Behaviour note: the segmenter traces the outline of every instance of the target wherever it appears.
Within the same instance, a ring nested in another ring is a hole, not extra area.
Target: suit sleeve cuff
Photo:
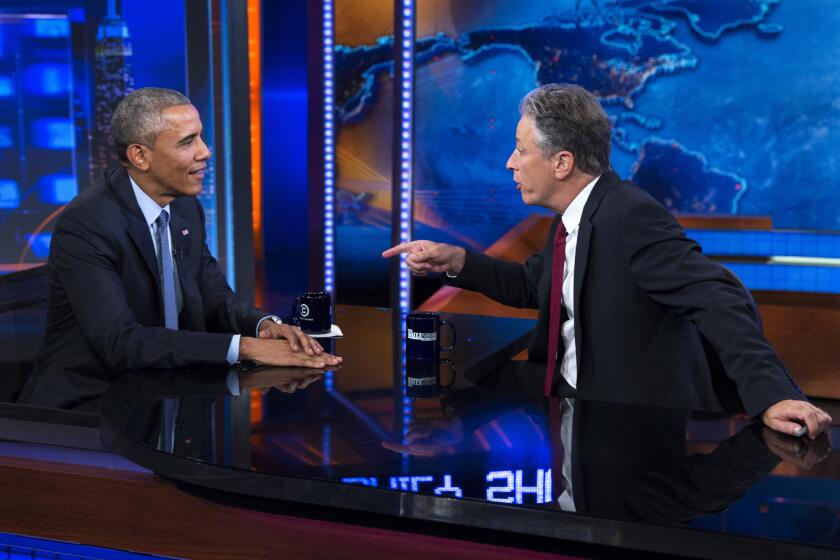
[[[239,361],[239,351],[240,341],[241,335],[236,334],[232,336],[229,347],[226,357],[226,360],[229,365],[233,365]]]

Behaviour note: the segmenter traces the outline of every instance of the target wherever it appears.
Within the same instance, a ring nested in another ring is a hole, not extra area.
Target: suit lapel
[[[187,202],[186,198],[174,201],[170,206],[172,215],[170,225],[173,247],[176,257],[183,300],[184,310],[190,322],[189,328],[196,330],[204,330],[204,322],[200,293],[191,261],[191,249],[193,232],[183,207]]]
[[[188,221],[184,215],[180,204],[176,201],[169,205],[172,215],[170,223],[170,228],[173,246],[173,250],[181,261],[187,262],[190,253],[192,234]]]
[[[620,180],[618,175],[613,172],[607,172],[600,178],[594,187],[584,207],[582,214],[577,236],[577,244],[575,253],[574,290],[574,313],[578,317],[581,307],[581,295],[587,268],[590,244],[593,229],[592,218],[598,208],[603,197],[609,188]],[[581,371],[581,350],[583,346],[583,331],[580,319],[575,321],[575,337],[577,370],[579,376]]]
[[[134,195],[128,175],[124,168],[118,168],[108,172],[107,180],[116,198],[122,207],[123,213],[128,221],[128,234],[139,251],[148,270],[160,291],[160,280],[157,260],[149,227],[145,220]]]

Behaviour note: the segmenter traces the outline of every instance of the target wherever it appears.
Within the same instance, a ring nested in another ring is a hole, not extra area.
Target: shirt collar
[[[571,233],[576,228],[577,228],[582,217],[582,213],[586,203],[595,185],[600,177],[600,175],[594,178],[573,200],[562,215],[561,219],[567,232]]]
[[[162,208],[138,186],[136,182],[129,176],[130,181],[137,201],[143,215],[148,226],[151,226],[157,219],[163,210],[166,210],[171,216],[171,212],[168,204]]]

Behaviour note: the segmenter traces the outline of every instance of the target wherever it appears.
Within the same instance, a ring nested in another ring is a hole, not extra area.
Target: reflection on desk
[[[404,401],[401,387],[382,375],[379,385],[355,389],[335,381],[332,389],[303,370],[272,369],[233,373],[229,370],[190,372],[142,372],[125,377],[102,400],[103,421],[117,449],[130,459],[165,476],[229,493],[434,520],[465,526],[659,551],[684,552],[688,542],[703,548],[702,556],[723,557],[744,545],[743,537],[761,537],[749,546],[828,557],[840,550],[840,455],[831,452],[827,435],[815,441],[797,440],[770,431],[739,416],[694,415],[687,409],[567,399],[534,399],[473,386],[448,390],[440,399]],[[163,446],[162,429],[172,430],[172,447]],[[334,373],[336,378],[353,374],[348,367]],[[165,401],[178,403],[167,411]]]

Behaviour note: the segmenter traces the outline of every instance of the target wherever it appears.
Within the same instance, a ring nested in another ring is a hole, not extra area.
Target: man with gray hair
[[[116,108],[111,125],[113,141],[121,166],[106,172],[101,182],[70,201],[56,223],[48,263],[48,310],[47,329],[31,375],[18,401],[62,408],[83,408],[99,396],[103,386],[127,370],[210,364],[232,364],[243,359],[265,364],[322,368],[339,364],[341,359],[324,352],[318,342],[274,316],[246,304],[233,293],[206,244],[205,215],[197,199],[211,153],[201,136],[202,124],[197,110],[183,94],[168,89],[142,88],[127,95]]]
[[[649,404],[716,408],[721,402],[710,403],[705,384],[711,374],[702,346],[711,347],[747,413],[780,432],[815,437],[830,425],[831,418],[804,398],[762,333],[750,295],[727,269],[702,255],[698,244],[686,238],[672,214],[646,193],[610,170],[611,127],[607,116],[594,96],[577,85],[551,84],[534,89],[522,100],[514,150],[506,162],[525,204],[544,207],[556,213],[544,249],[522,264],[495,259],[460,247],[423,240],[404,243],[382,252],[385,258],[407,252],[406,262],[413,274],[442,273],[447,284],[480,292],[508,306],[539,309],[538,321],[528,344],[528,362],[507,368],[517,390],[549,396],[558,395]]]

